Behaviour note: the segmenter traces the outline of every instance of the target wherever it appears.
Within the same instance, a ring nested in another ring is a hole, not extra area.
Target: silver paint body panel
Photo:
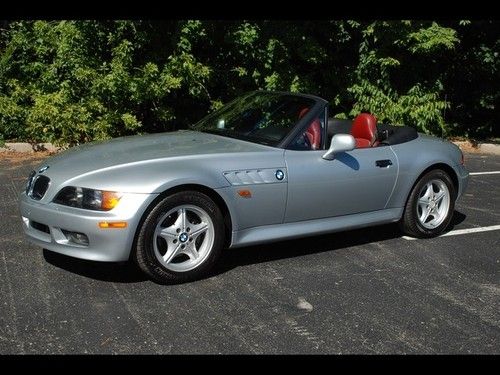
[[[402,214],[402,208],[400,209],[389,209],[330,218],[326,218],[280,224],[270,225],[233,232],[233,247],[237,247],[256,244],[273,241],[277,238],[285,239],[292,239],[310,235],[316,235],[344,230],[360,228],[366,226],[382,224],[397,221]]]
[[[33,220],[48,226],[56,235],[58,228],[83,232],[89,236],[89,246],[85,248],[66,245],[57,241],[57,236],[50,235],[23,224],[28,239],[42,247],[79,258],[103,261],[119,261],[128,259],[139,222],[157,196],[168,189],[188,184],[200,185],[211,190],[223,199],[228,208],[232,224],[231,247],[235,247],[396,221],[401,217],[408,194],[420,174],[433,164],[444,163],[455,170],[459,184],[458,197],[462,195],[467,184],[468,173],[460,163],[460,150],[451,143],[423,135],[412,141],[398,145],[348,151],[334,156],[333,160],[322,159],[323,151],[292,151],[194,131],[177,132],[121,138],[73,148],[49,159],[37,166],[36,171],[45,166],[51,167],[42,173],[51,179],[49,188],[41,200],[35,201],[22,193],[20,199],[20,210],[26,224]],[[63,206],[51,203],[57,192],[65,186],[76,186],[121,192],[125,195],[115,209],[107,212],[96,212]],[[127,229],[99,229],[97,223],[103,220],[128,221]],[[385,168],[376,167],[375,160],[390,159],[393,165]],[[251,190],[252,198],[242,198],[237,192],[242,188]],[[278,169],[284,172],[284,179],[278,180],[275,174]]]
[[[286,150],[285,155],[289,176],[288,199],[285,217],[285,222],[290,222],[340,216],[373,211],[384,209],[392,193],[397,177],[397,164],[395,155],[390,147],[379,147],[371,149],[358,149],[338,154],[331,160],[326,160],[322,158],[324,151],[298,151]],[[375,160],[392,159],[394,164],[388,168],[380,168],[375,165]]]
[[[120,203],[115,209],[109,212],[91,211],[50,203],[45,204],[34,201],[23,192],[20,197],[20,212],[23,219],[23,229],[27,238],[33,243],[44,248],[73,257],[98,261],[125,261],[129,258],[130,250],[135,234],[135,229],[139,223],[140,217],[137,213],[145,210],[157,195],[153,194],[125,194]],[[90,246],[86,247],[69,244],[62,240],[61,230],[73,231],[86,234],[89,239]],[[128,221],[128,227],[124,229],[100,229],[97,224],[101,221]],[[29,221],[35,221],[48,226],[51,233],[45,233],[32,227]]]

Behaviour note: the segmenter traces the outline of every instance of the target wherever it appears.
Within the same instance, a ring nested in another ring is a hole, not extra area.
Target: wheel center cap
[[[189,237],[187,233],[184,232],[179,235],[179,241],[183,243],[187,241]]]
[[[435,202],[432,201],[432,203],[431,201],[429,205],[430,207],[432,209],[436,206]]]

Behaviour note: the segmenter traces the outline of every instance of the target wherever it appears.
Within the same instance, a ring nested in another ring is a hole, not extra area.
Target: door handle
[[[377,165],[375,166],[382,168],[386,168],[392,165],[392,161],[388,159],[384,160],[377,160],[375,164]]]

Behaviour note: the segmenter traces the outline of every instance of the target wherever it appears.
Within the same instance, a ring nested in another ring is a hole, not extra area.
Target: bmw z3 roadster
[[[32,172],[20,197],[20,208],[25,234],[30,241],[48,250],[83,259],[99,261],[120,261],[135,260],[140,268],[154,280],[161,283],[189,281],[203,276],[210,270],[224,249],[394,222],[398,222],[404,234],[423,238],[436,236],[445,231],[452,217],[456,200],[464,193],[468,180],[463,154],[458,147],[448,141],[418,133],[413,127],[379,124],[373,115],[363,112],[351,121],[329,118],[328,102],[312,95],[260,91],[249,93],[229,103],[192,126],[189,130],[120,138],[78,146],[47,159]]]

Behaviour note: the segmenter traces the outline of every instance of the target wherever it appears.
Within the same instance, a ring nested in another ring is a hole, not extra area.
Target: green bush
[[[71,145],[118,136],[183,128],[243,92],[257,89],[286,90],[315,94],[330,100],[332,114],[349,119],[362,111],[371,111],[383,122],[411,125],[424,132],[441,136],[464,135],[472,137],[498,136],[499,106],[499,53],[498,21],[449,21],[445,22],[419,21],[304,21],[192,21],[30,21],[12,22],[0,33],[0,138]]]

